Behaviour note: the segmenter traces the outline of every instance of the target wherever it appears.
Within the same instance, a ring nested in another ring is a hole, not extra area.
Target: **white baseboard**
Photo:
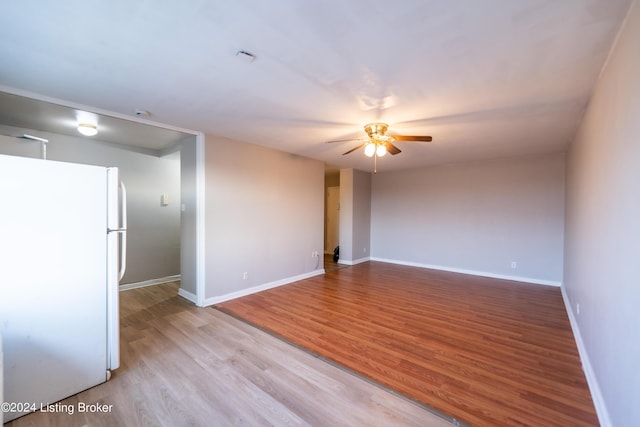
[[[573,311],[571,302],[569,299],[565,286],[561,286],[562,296],[568,316],[582,365],[599,421],[602,427],[613,427],[610,416],[603,397],[594,371],[593,370],[586,347],[582,339],[578,323]]]
[[[154,279],[122,285],[118,286],[120,291],[124,291],[139,288],[167,283],[181,280],[181,275],[175,275],[173,276],[169,276],[161,278]]]
[[[255,293],[273,288],[323,274],[325,273],[325,269],[320,269],[311,272],[283,279],[249,288],[223,295],[205,299],[203,306],[205,307],[217,304],[226,301],[238,298]]]
[[[338,264],[350,265],[354,265],[358,264],[372,260],[370,257],[364,257],[366,258],[362,258],[355,260],[346,260],[340,259],[338,260]]]
[[[438,270],[471,275],[514,281],[558,287],[562,284],[558,281],[552,281],[526,277],[506,275],[497,274],[488,272],[455,268],[450,267],[411,262],[388,259],[372,257],[369,260],[402,265]]]
[[[197,305],[197,296],[194,294],[181,288],[179,288],[178,293],[178,295]]]

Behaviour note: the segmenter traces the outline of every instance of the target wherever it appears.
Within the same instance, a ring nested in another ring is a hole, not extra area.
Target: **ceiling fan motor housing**
[[[379,122],[373,122],[375,123],[370,123],[365,125],[364,128],[369,137],[372,138],[375,136],[380,136],[384,135],[388,128],[388,124]]]

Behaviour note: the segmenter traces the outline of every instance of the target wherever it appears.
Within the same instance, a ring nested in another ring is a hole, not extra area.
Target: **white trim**
[[[372,259],[369,257],[364,257],[366,258],[362,258],[355,260],[346,260],[340,259],[338,260],[338,264],[350,265],[354,265],[369,261]]]
[[[245,289],[216,297],[207,298],[203,306],[211,306],[226,301],[238,298],[262,291],[288,284],[312,277],[325,274],[325,269],[320,269],[311,272],[287,278],[268,283]]]
[[[205,203],[206,199],[205,186],[206,178],[205,173],[206,169],[205,148],[206,139],[204,134],[201,132],[196,135],[196,235],[196,294],[193,302],[200,307],[205,307],[205,266],[206,262],[205,257]]]
[[[515,276],[498,274],[487,272],[449,267],[426,264],[413,262],[371,257],[371,261],[375,261],[422,268],[438,270],[471,275],[499,279],[529,283],[556,287],[560,287],[561,283],[558,281],[552,281],[527,277]]]
[[[194,294],[182,288],[179,288],[178,293],[178,295],[197,305],[197,296]]]
[[[584,372],[590,391],[599,422],[602,427],[613,427],[609,413],[593,368],[591,364],[587,350],[581,335],[578,322],[573,312],[571,302],[566,291],[564,284],[561,287],[562,296],[568,316]]]
[[[181,279],[181,275],[176,275],[172,276],[169,276],[161,278],[153,279],[121,285],[119,287],[119,291],[124,291],[139,288],[158,285],[161,284],[178,281]]]

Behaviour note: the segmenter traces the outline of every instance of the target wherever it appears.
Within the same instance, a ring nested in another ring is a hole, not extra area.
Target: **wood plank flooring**
[[[233,314],[395,390],[474,426],[597,426],[598,422],[559,289],[555,288],[382,263],[369,262],[220,304],[219,309]]]
[[[110,381],[59,402],[62,408],[74,408],[73,415],[66,411],[55,413],[35,412],[6,424],[5,427],[48,426],[258,426],[424,426],[444,427],[452,425],[417,404],[323,361],[264,332],[213,308],[197,308],[177,295],[178,285],[174,283],[121,292],[121,368],[115,371]],[[110,413],[78,413],[78,403],[112,405]]]
[[[349,266],[350,265],[342,264],[337,263],[339,262],[334,262],[333,259],[333,255],[331,254],[324,254],[324,268],[327,273],[343,268],[348,268]]]

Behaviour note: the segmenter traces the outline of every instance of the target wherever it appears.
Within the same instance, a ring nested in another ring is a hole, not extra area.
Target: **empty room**
[[[98,0],[94,2],[28,0],[3,3],[0,24],[0,227],[3,280],[0,286],[0,419],[6,426],[130,425],[495,426],[640,426],[639,313],[640,183],[640,7],[637,0],[342,1],[136,2]]]

